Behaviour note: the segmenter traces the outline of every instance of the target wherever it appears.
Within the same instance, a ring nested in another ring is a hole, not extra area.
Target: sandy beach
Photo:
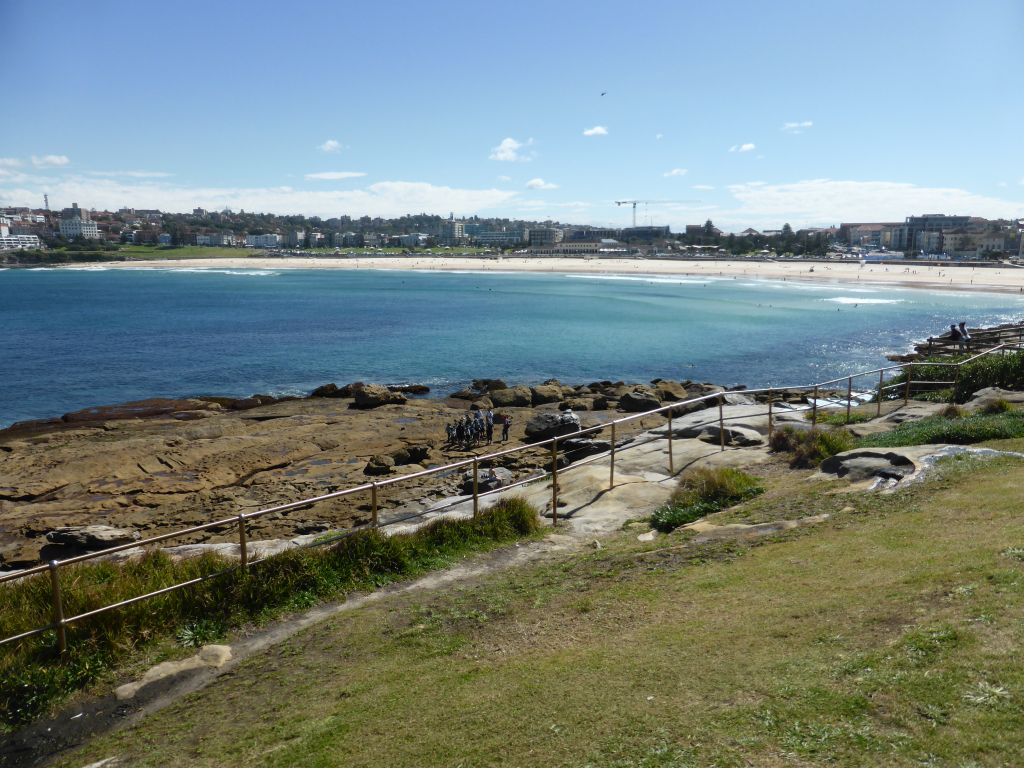
[[[903,265],[850,262],[758,261],[747,260],[709,261],[653,259],[605,259],[514,257],[490,258],[456,257],[270,257],[262,255],[234,258],[110,262],[90,266],[110,268],[272,269],[370,269],[587,274],[676,276],[699,279],[739,278],[812,282],[981,291],[1024,294],[1024,268],[1008,266],[982,267],[947,265],[933,266],[909,262]]]

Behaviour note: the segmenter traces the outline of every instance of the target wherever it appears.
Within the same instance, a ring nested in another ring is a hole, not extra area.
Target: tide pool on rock
[[[941,332],[953,321],[982,326],[1019,319],[1024,303],[1016,296],[742,279],[668,280],[637,275],[479,274],[401,271],[124,269],[64,270],[6,270],[0,273],[0,360],[0,427],[22,419],[49,417],[88,407],[160,396],[306,394],[326,382],[427,383],[436,395],[446,395],[482,375],[535,384],[552,377],[572,382],[599,379],[642,381],[658,376],[752,385],[802,384],[884,364],[884,354],[908,349],[914,339]]]

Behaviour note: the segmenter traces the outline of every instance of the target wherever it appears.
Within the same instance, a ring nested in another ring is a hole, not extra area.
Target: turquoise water
[[[443,395],[480,376],[530,383],[553,377],[572,383],[603,379],[693,378],[725,384],[778,385],[812,382],[883,364],[885,355],[963,319],[973,326],[1019,319],[1024,303],[1017,296],[732,279],[700,280],[660,277],[307,270],[59,270],[0,270],[0,426],[19,420],[52,416],[85,407],[157,396],[280,394],[303,394],[328,381],[424,382]]]

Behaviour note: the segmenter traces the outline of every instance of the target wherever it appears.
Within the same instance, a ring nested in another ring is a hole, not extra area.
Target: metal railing
[[[906,405],[914,387],[954,385],[962,365],[986,356],[1024,349],[1022,343],[1000,344],[957,363],[932,363],[910,362],[855,373],[814,384],[722,391],[671,403],[649,411],[628,415],[570,433],[395,477],[364,483],[347,489],[237,515],[97,551],[47,563],[12,573],[0,574],[0,584],[49,573],[52,602],[52,622],[0,640],[0,647],[54,630],[59,652],[67,649],[66,627],[94,616],[212,579],[240,568],[246,570],[268,558],[251,558],[246,523],[264,516],[296,510],[326,501],[370,492],[370,523],[315,542],[309,546],[326,545],[365,528],[383,528],[422,518],[471,501],[473,517],[479,515],[481,498],[550,477],[552,526],[558,526],[559,474],[607,457],[609,461],[608,489],[615,488],[615,462],[619,452],[661,439],[656,437],[640,442],[630,438],[620,446],[616,427],[647,418],[667,415],[667,446],[669,475],[675,475],[673,420],[682,412],[711,410],[709,420],[688,423],[691,428],[718,425],[719,450],[723,452],[732,441],[726,438],[726,421],[767,415],[769,443],[774,432],[778,397],[784,393],[806,393],[812,427],[817,425],[819,407],[845,406],[847,424],[850,420],[853,403],[862,392],[874,392],[879,416],[883,399],[902,399]],[[65,616],[60,570],[73,565],[103,558],[122,551],[147,548],[171,539],[233,526],[238,528],[239,563],[229,568],[71,616]],[[382,523],[379,514],[380,492],[390,486],[466,469],[472,471],[472,494]],[[514,454],[533,451],[549,448],[550,469],[490,491],[480,492],[480,467]],[[610,428],[610,450],[588,456],[559,469],[559,443],[565,453],[565,441],[596,434]],[[725,409],[729,395],[763,396],[767,411],[727,417]],[[957,369],[952,381],[913,381],[913,368],[924,366],[943,366]],[[886,375],[898,371],[907,372],[905,381],[886,384]],[[859,391],[853,386],[856,379],[870,378],[873,386]],[[845,383],[845,394],[834,388]]]

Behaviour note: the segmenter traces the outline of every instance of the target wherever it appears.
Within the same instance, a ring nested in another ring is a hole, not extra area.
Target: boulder
[[[479,492],[493,491],[511,484],[514,478],[512,471],[502,467],[496,467],[487,469],[479,468],[477,487]],[[473,494],[473,472],[470,470],[462,474],[462,493],[467,494]]]
[[[998,387],[989,387],[976,391],[964,405],[965,410],[972,412],[983,411],[997,401],[1003,401],[1016,405],[1024,404],[1024,392],[1005,390]]]
[[[493,401],[488,397],[484,396],[474,401],[470,406],[470,410],[476,411],[481,410],[485,411],[493,408]]]
[[[598,410],[596,398],[590,397],[571,397],[561,402],[558,407],[561,410],[587,411]],[[606,404],[606,400],[602,395],[601,400],[602,404]]]
[[[730,405],[747,405],[752,404],[756,401],[751,395],[741,394],[733,392],[724,395],[724,403]]]
[[[429,458],[431,451],[431,446],[427,445],[411,445],[400,449],[391,455],[395,465],[421,464]]]
[[[364,384],[354,389],[353,395],[355,399],[354,407],[360,409],[370,409],[389,404],[403,404],[408,400],[403,394],[391,391],[385,386],[373,384]]]
[[[130,543],[141,539],[140,534],[134,531],[105,525],[85,525],[81,526],[67,526],[54,529],[46,534],[46,538],[50,543],[62,545],[86,551],[95,551]]]
[[[206,399],[175,399],[154,398],[114,405],[92,407],[65,414],[61,417],[61,421],[67,423],[88,423],[114,420],[148,418],[169,415],[179,411],[216,409],[222,404]]]
[[[342,390],[334,383],[328,383],[313,390],[310,395],[311,398],[337,398],[344,397],[344,395],[340,394]]]
[[[551,412],[538,413],[530,419],[525,428],[525,442],[537,442],[566,434],[571,434],[580,430],[581,426],[579,417],[571,411]]]
[[[854,481],[869,480],[876,477],[900,480],[914,471],[915,465],[909,458],[899,453],[877,449],[857,449],[837,454],[822,461],[819,468],[822,473],[831,474]]]
[[[479,393],[474,390],[466,388],[453,393],[448,396],[455,399],[474,400],[478,398]]]
[[[760,433],[753,429],[737,426],[725,426],[723,431],[717,424],[703,427],[696,436],[702,441],[717,445],[721,443],[721,435],[724,430],[726,445],[743,447],[760,445],[764,444],[764,439]]]
[[[491,392],[495,390],[508,388],[506,383],[500,379],[485,379],[474,379],[471,384],[471,389],[480,394]]]
[[[572,462],[586,457],[592,455],[609,452],[612,445],[610,441],[585,438],[569,438],[559,443],[559,447],[565,450],[565,454]]]
[[[386,475],[390,474],[396,463],[394,457],[383,455],[373,455],[364,468],[364,474],[372,476]]]
[[[389,391],[407,394],[418,395],[424,395],[430,392],[429,386],[418,384],[407,384],[403,385],[389,385],[388,387]]]
[[[491,399],[495,407],[530,407],[532,404],[532,392],[528,387],[524,386],[515,386],[517,387],[497,389],[490,392]]]
[[[654,410],[662,406],[661,401],[657,395],[647,387],[640,386],[636,386],[631,389],[623,393],[619,398],[619,408],[624,411],[629,412],[644,412]]]
[[[653,383],[654,387],[653,391],[662,402],[676,402],[685,400],[691,397],[686,388],[679,382],[668,380],[657,380]]]
[[[531,388],[532,405],[534,406],[549,403],[560,402],[563,398],[563,392],[561,386],[556,384],[547,384]]]

